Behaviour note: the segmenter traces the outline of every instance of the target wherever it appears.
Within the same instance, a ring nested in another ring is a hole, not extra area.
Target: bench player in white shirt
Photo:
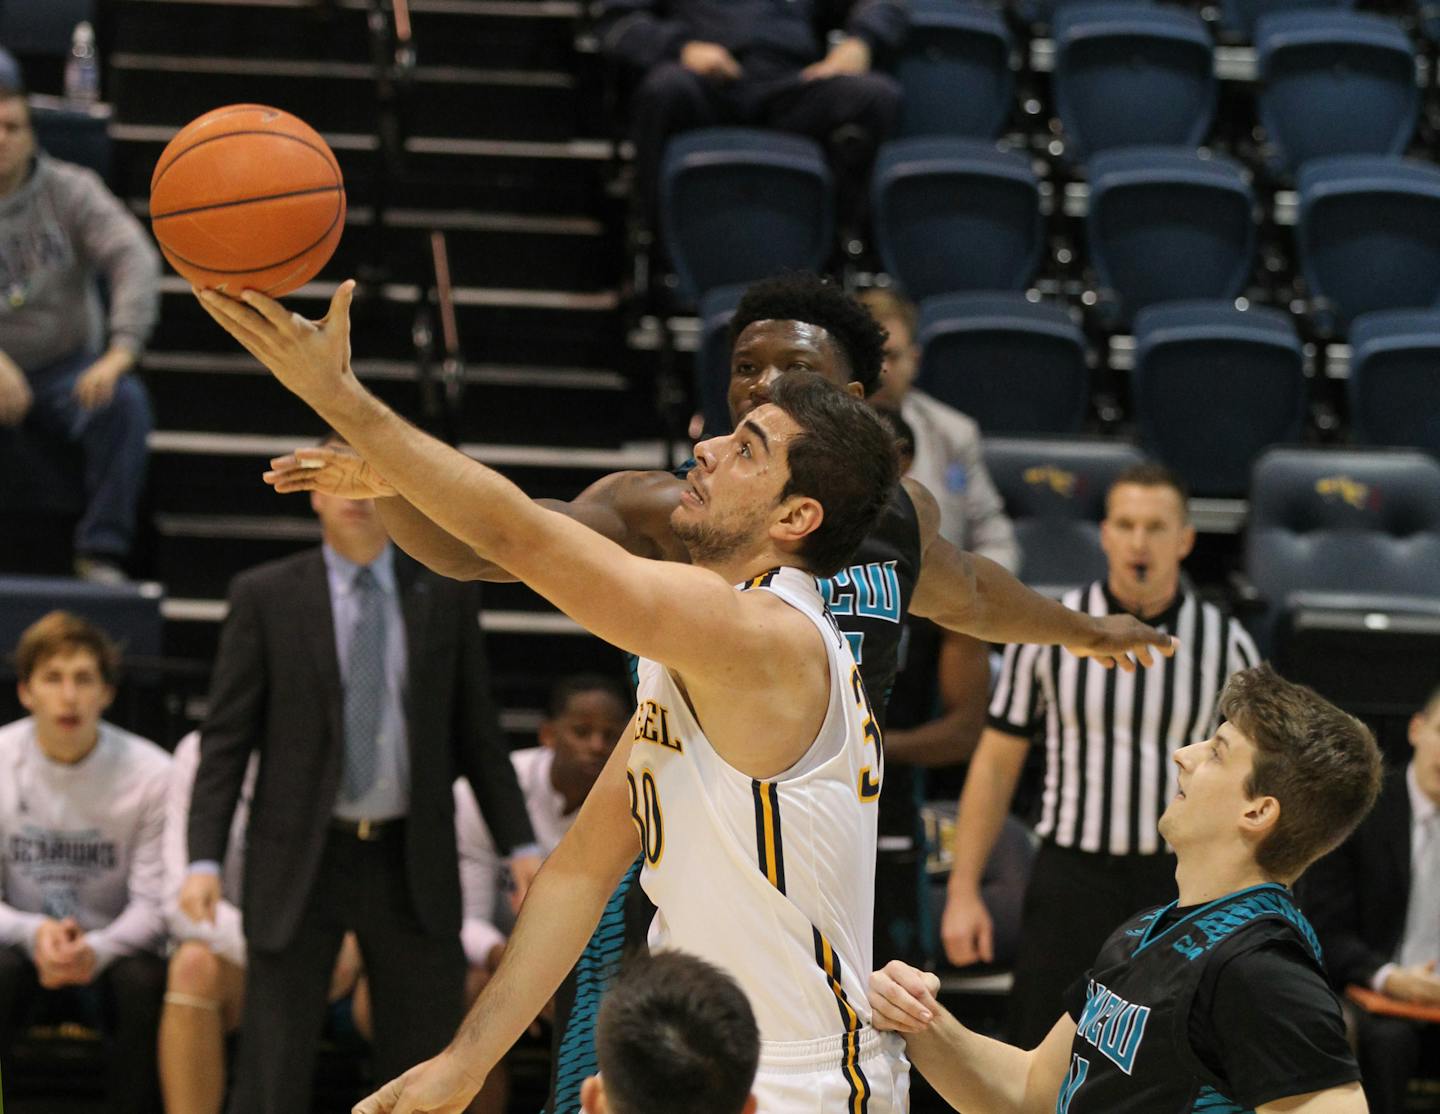
[[[536,505],[506,479],[410,426],[366,391],[349,369],[349,283],[341,286],[323,323],[311,323],[248,290],[244,304],[207,291],[200,298],[209,313],[324,418],[409,501],[454,535],[525,582],[589,630],[645,660],[633,737],[621,740],[572,828],[533,885],[501,966],[447,1050],[379,1089],[358,1110],[460,1112],[579,955],[616,883],[644,845],[645,883],[661,909],[663,942],[704,955],[732,974],[752,999],[765,1043],[755,1094],[767,1112],[889,1111],[906,1105],[906,1065],[893,1040],[870,1032],[864,982],[869,970],[876,803],[883,773],[879,739],[848,645],[824,611],[814,576],[841,567],[881,512],[896,481],[897,465],[888,432],[860,401],[815,376],[792,375],[730,435],[697,445],[697,466],[672,521],[693,557],[689,566],[637,558],[579,523]]]

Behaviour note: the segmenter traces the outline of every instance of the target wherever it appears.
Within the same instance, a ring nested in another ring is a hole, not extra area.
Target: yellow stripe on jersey
[[[861,1020],[845,993],[840,959],[828,939],[812,925],[816,961],[836,999],[844,1030],[842,1070],[851,1090],[846,1114],[867,1114],[871,1088],[859,1064]],[[760,871],[782,895],[785,891],[783,845],[780,803],[775,783],[752,779],[752,794],[755,808],[757,859]]]
[[[785,889],[783,842],[778,795],[774,783],[752,780],[752,794],[755,804],[757,856],[760,870],[771,884],[783,894]]]
[[[744,584],[741,590],[748,590],[766,587],[770,584],[779,571],[778,567],[763,574],[752,578]]]
[[[848,1114],[867,1114],[871,1088],[859,1064],[861,1020],[844,992],[840,960],[827,938],[812,926],[817,964],[825,971],[831,990],[835,995],[845,1029],[845,1038],[843,1044],[842,1070],[850,1087],[850,1096],[847,1108]]]

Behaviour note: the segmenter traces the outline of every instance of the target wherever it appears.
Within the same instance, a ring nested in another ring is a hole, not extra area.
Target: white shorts
[[[858,1056],[848,1048],[849,1036],[801,1042],[762,1042],[754,1089],[760,1114],[905,1114],[908,1110],[909,1063],[900,1036],[865,1028],[858,1036]]]

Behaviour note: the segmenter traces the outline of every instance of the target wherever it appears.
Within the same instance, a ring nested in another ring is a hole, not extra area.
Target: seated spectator
[[[603,51],[645,74],[633,100],[632,132],[636,149],[637,182],[646,215],[653,225],[660,163],[667,140],[679,132],[704,126],[739,125],[767,127],[814,137],[828,149],[841,187],[865,180],[876,148],[892,129],[898,115],[901,92],[894,78],[871,71],[875,50],[898,46],[909,23],[906,0],[853,0],[845,5],[844,36],[825,52],[822,11],[836,7],[806,0],[778,4],[770,0],[601,0],[597,17]],[[855,220],[859,196],[845,203],[842,196],[842,219]]]
[[[1315,865],[1301,881],[1300,898],[1321,942],[1331,980],[1339,990],[1354,983],[1400,1001],[1433,1007],[1440,1006],[1440,775],[1440,688],[1435,689],[1425,707],[1411,718],[1408,735],[1415,754],[1405,769],[1388,772],[1375,808],[1346,843]],[[1426,1024],[1357,1010],[1354,1033],[1366,1097],[1372,1114],[1397,1114],[1406,1108],[1407,1085],[1420,1067]]]
[[[154,1049],[164,984],[164,965],[159,953],[164,940],[162,837],[170,758],[156,745],[100,719],[114,697],[120,652],[103,632],[75,616],[57,610],[26,629],[16,651],[19,698],[31,715],[0,729],[0,1061],[5,1058],[15,1034],[34,1021],[75,1020],[106,1030],[112,1038],[107,1092],[112,1110],[129,1114],[151,1114],[156,1104]]]
[[[674,950],[631,960],[605,998],[599,1014],[596,1042],[600,1074],[586,1079],[580,1088],[583,1114],[754,1114],[758,1103],[751,1092],[759,1059],[759,1033],[749,1001],[730,975],[694,956]]]
[[[27,101],[17,86],[0,86],[0,331],[0,437],[12,437],[6,427],[20,427],[79,446],[84,457],[86,508],[75,531],[76,574],[103,582],[120,582],[134,533],[152,418],[144,386],[130,373],[157,319],[159,258],[145,230],[91,170],[53,159],[37,149]],[[108,323],[96,279],[107,280]]]
[[[221,873],[223,898],[217,905],[213,922],[195,922],[179,908],[179,893],[188,868],[186,836],[191,795],[200,758],[199,732],[190,732],[176,747],[167,796],[164,849],[166,923],[173,943],[159,1028],[158,1054],[161,1090],[166,1114],[219,1114],[227,1085],[225,1038],[238,1030],[244,1003],[245,942],[239,905],[244,865],[244,835],[259,759],[252,754],[245,776]],[[359,948],[353,934],[347,934],[332,976],[330,999],[335,1003],[352,993],[360,974]]]

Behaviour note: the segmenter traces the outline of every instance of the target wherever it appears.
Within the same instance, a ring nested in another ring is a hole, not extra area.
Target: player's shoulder
[[[937,535],[940,516],[940,510],[938,500],[923,483],[911,476],[904,476],[901,480],[892,499],[892,504],[903,511],[908,503],[917,523],[923,545]]]
[[[583,501],[606,502],[617,508],[645,508],[665,503],[667,515],[687,483],[672,472],[660,470],[630,470],[610,474],[593,483],[579,498]]]

